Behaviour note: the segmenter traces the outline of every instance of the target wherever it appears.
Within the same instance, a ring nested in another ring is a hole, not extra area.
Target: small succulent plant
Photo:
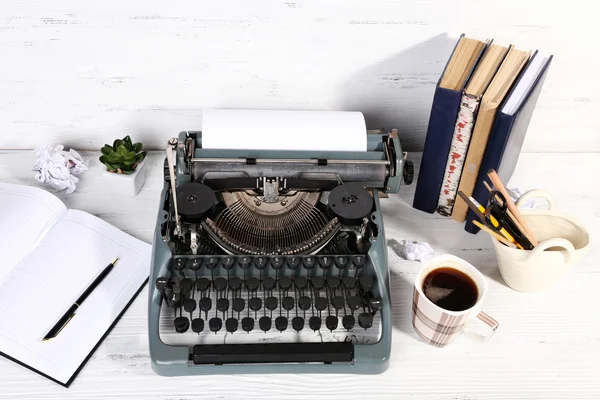
[[[116,139],[112,145],[106,144],[102,147],[101,152],[102,154],[99,159],[106,167],[109,172],[124,174],[132,174],[141,161],[145,158],[147,151],[142,151],[142,142],[132,143],[130,136],[127,136],[122,139]]]

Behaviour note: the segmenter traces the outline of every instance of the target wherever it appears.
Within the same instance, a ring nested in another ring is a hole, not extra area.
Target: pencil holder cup
[[[536,189],[527,192],[518,199],[515,205],[519,208],[527,199],[538,197],[544,198],[548,203],[548,209],[523,209],[519,210],[532,233],[539,243],[533,250],[521,250],[508,247],[493,238],[497,261],[502,278],[508,286],[517,291],[524,292],[535,292],[550,288],[562,279],[585,255],[589,249],[589,233],[582,223],[572,217],[556,211],[553,198],[549,193],[543,190]]]

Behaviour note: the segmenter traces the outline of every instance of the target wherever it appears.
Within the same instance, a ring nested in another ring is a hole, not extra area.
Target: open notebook
[[[0,183],[0,253],[2,257],[0,270],[0,354],[58,383],[68,387],[79,371],[146,282],[148,277],[151,254],[151,246],[127,234],[107,223],[85,212],[68,209],[58,198],[44,190],[28,186]],[[108,264],[118,257],[120,261],[79,308],[75,316],[56,338],[42,343],[44,336]]]

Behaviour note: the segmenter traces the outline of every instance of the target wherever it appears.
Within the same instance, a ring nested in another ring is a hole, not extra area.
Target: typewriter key
[[[198,333],[202,332],[204,328],[204,320],[203,320],[200,318],[194,318],[192,321],[191,325],[192,329],[193,332]]]
[[[295,287],[299,290],[303,290],[307,287],[308,281],[306,277],[302,276],[299,276],[294,279],[294,283]]]
[[[324,280],[322,277],[318,276],[313,276],[315,277],[311,277],[311,281],[312,285],[316,290],[320,290],[323,288],[324,284]]]
[[[188,330],[189,326],[189,321],[187,317],[180,316],[180,317],[175,318],[174,323],[175,329],[177,333],[184,333]]]
[[[270,291],[274,289],[276,282],[274,278],[270,277],[265,277],[262,282],[263,289],[266,291]]]
[[[182,293],[186,294],[190,292],[192,289],[193,285],[193,281],[189,278],[185,278],[181,280],[180,285],[180,286]]]
[[[297,269],[300,263],[300,258],[296,256],[291,256],[287,258],[287,262],[288,268],[293,270]]]
[[[197,271],[199,270],[201,266],[201,262],[199,258],[197,257],[196,257],[188,260],[188,268],[193,271]]]
[[[382,301],[381,297],[376,296],[376,297],[371,298],[369,302],[370,306],[373,311],[378,311],[381,309],[382,305]]]
[[[319,256],[318,259],[319,266],[323,269],[328,269],[331,265],[331,257],[327,256]]]
[[[234,264],[234,258],[230,256],[227,256],[222,258],[222,264],[225,269],[228,270],[232,269],[232,268]]]
[[[216,277],[213,282],[213,286],[216,291],[220,292],[224,291],[227,287],[227,282],[226,278],[220,277]]]
[[[305,311],[311,308],[311,298],[307,296],[301,296],[298,301],[298,304],[299,308]]]
[[[185,269],[186,262],[185,259],[181,258],[178,258],[174,260],[174,267],[176,270],[181,271]]]
[[[342,319],[342,324],[345,329],[350,330],[355,326],[355,319],[353,315],[345,315]]]
[[[304,327],[304,322],[305,324],[304,318],[297,316],[292,319],[292,325],[293,329],[297,331],[301,331]]]
[[[239,264],[242,269],[247,269],[250,267],[251,259],[251,258],[247,256],[242,256],[244,257],[239,258]]]
[[[226,298],[219,298],[217,301],[217,310],[221,311],[222,312],[226,312],[229,308],[230,303],[228,299]]]
[[[246,279],[246,286],[249,291],[254,292],[258,289],[259,283],[259,282],[258,278],[254,277],[249,277],[251,278]]]
[[[204,292],[205,291],[210,287],[210,280],[206,278],[203,277],[196,280],[196,290]]]
[[[317,310],[322,311],[326,309],[327,307],[327,298],[323,297],[318,297],[316,298],[315,299],[315,307]]]
[[[345,288],[350,289],[354,288],[355,284],[356,284],[356,280],[354,277],[350,276],[347,276],[343,278],[343,284]]]
[[[282,266],[284,261],[283,257],[274,257],[272,258],[271,259],[271,265],[273,268],[277,270],[281,269]]]
[[[358,309],[360,307],[361,303],[361,301],[359,297],[357,296],[348,296],[347,299],[347,304],[350,309],[350,310],[354,311]]]
[[[331,315],[326,318],[326,322],[325,323],[327,328],[331,331],[337,329],[338,325],[338,318],[334,316]]]
[[[368,291],[370,291],[372,288],[373,284],[373,280],[371,276],[361,276],[359,279],[360,286],[361,286],[363,290]]]
[[[254,329],[254,325],[255,323],[253,318],[251,317],[244,317],[242,320],[242,329],[247,332],[249,332],[253,330]]]
[[[292,279],[286,276],[284,276],[279,278],[279,285],[281,289],[285,291],[289,290],[292,284]]]
[[[218,317],[214,317],[209,320],[209,328],[212,332],[216,333],[221,330],[222,326],[222,320]]]
[[[215,257],[209,257],[205,259],[205,264],[208,269],[213,270],[217,267],[218,259]]]
[[[277,330],[281,332],[287,329],[288,325],[288,320],[287,318],[283,316],[280,316],[275,319],[275,326]]]
[[[199,306],[200,310],[204,312],[208,312],[211,309],[212,305],[212,299],[209,297],[204,297],[199,300]]]
[[[229,287],[232,291],[236,291],[240,289],[241,289],[242,284],[242,280],[240,278],[236,277],[232,277],[230,278],[229,279]]]
[[[314,256],[307,256],[302,259],[305,269],[312,269],[315,265],[316,261]]]
[[[344,307],[344,298],[341,296],[334,296],[331,301],[333,307],[337,310],[343,309]]]
[[[160,278],[157,278],[155,283],[157,290],[161,291],[162,292],[166,287],[168,282],[167,278],[163,277],[158,277]]]
[[[238,320],[235,318],[231,317],[226,320],[225,324],[227,332],[232,333],[234,333],[238,328]]]
[[[347,260],[346,257],[342,256],[336,256],[335,259],[335,263],[338,269],[343,269],[346,265]]]
[[[260,329],[266,332],[270,330],[272,326],[272,321],[270,317],[264,316],[259,319],[259,325]]]
[[[355,267],[359,269],[362,268],[365,264],[365,256],[360,255],[356,255],[352,257],[352,262]]]
[[[365,329],[371,328],[373,323],[373,315],[369,313],[363,313],[359,314],[358,319],[359,326]]]
[[[311,316],[309,320],[309,327],[314,331],[320,330],[322,322],[320,317],[315,316]]]
[[[285,310],[289,311],[293,309],[294,307],[295,300],[293,297],[289,296],[285,296],[282,300],[282,306]]]
[[[276,309],[278,305],[278,299],[275,297],[271,296],[265,299],[265,307],[270,310],[272,311]]]
[[[249,300],[249,308],[253,311],[257,312],[258,311],[262,308],[262,299],[257,297],[254,297]]]
[[[262,256],[261,256],[254,258],[254,264],[257,269],[261,270],[265,268],[267,263],[267,258]]]
[[[245,302],[244,298],[234,298],[232,302],[232,306],[233,310],[239,313],[240,312],[244,310],[245,306]]]
[[[183,306],[186,312],[192,313],[196,308],[196,301],[193,299],[189,299],[189,298],[185,300],[184,301]]]
[[[340,281],[338,277],[331,276],[327,278],[327,283],[328,287],[332,289],[336,289],[339,287]]]

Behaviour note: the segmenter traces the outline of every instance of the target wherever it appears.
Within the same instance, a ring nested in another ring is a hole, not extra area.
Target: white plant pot
[[[121,174],[107,171],[105,168],[102,173],[103,179],[108,189],[116,193],[132,197],[137,195],[143,185],[144,185],[146,177],[146,171],[147,155],[145,157],[132,174]]]

